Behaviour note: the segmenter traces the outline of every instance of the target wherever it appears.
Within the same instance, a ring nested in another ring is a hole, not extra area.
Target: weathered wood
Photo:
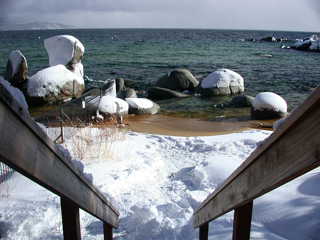
[[[56,194],[67,199],[85,211],[118,229],[119,213],[89,180],[73,165],[71,161],[64,157],[62,153],[53,142],[15,101],[0,84],[0,145],[0,160],[12,168]]]
[[[104,240],[112,240],[113,238],[113,230],[112,226],[104,222],[103,224],[104,234]]]
[[[283,122],[283,123],[268,139],[248,157],[244,163],[229,176],[216,191],[211,194],[194,212],[194,227],[198,227],[264,194],[319,166],[320,164],[320,136],[319,132],[320,128],[320,86]]]
[[[200,226],[199,231],[199,240],[208,240],[209,227],[209,223],[207,223],[202,226]]]
[[[81,240],[80,220],[79,213],[79,208],[72,204],[62,198],[61,199],[61,209],[62,215],[63,231],[64,239],[66,240],[70,239],[71,240]]]
[[[235,209],[234,214],[233,234],[233,240],[249,240],[250,238],[251,223],[252,217],[253,202],[252,201],[242,206]]]

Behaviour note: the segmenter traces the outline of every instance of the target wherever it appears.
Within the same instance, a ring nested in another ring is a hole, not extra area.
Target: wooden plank
[[[235,209],[234,216],[233,235],[233,240],[249,240],[250,238],[251,223],[252,217],[253,202],[252,201],[242,206]]]
[[[63,231],[64,239],[66,240],[70,239],[71,240],[81,240],[80,220],[79,213],[79,208],[72,204],[62,198],[61,199],[61,207],[62,217]]]
[[[318,87],[284,122],[265,142],[250,155],[242,165],[229,176],[216,191],[211,194],[194,212],[194,227],[198,227],[260,196],[305,173],[320,165],[320,136],[319,132],[320,106],[320,87]]]
[[[112,226],[104,222],[103,224],[104,234],[104,240],[112,240],[113,238],[113,230]]]
[[[205,224],[201,226],[200,225],[199,232],[199,240],[208,240],[209,227],[209,223],[207,223]]]
[[[12,168],[36,182],[56,194],[76,204],[85,211],[106,222],[115,228],[118,228],[119,213],[89,180],[73,165],[71,161],[65,158],[62,153],[53,142],[15,101],[0,84],[0,145],[0,160]]]

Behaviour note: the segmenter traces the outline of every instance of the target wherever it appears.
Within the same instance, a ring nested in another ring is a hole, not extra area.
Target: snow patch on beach
[[[93,182],[120,212],[120,224],[119,229],[114,231],[114,239],[198,239],[198,229],[193,229],[192,222],[193,212],[206,197],[210,194],[244,161],[256,147],[256,145],[270,135],[271,131],[255,130],[241,132],[217,136],[201,137],[177,137],[127,132],[124,139],[113,141],[108,150],[109,158],[103,157],[92,158],[87,155],[81,162],[84,167],[84,172],[93,176]],[[320,194],[318,186],[320,171],[318,168],[254,201],[254,209],[252,225],[251,239],[317,239],[319,235]],[[15,184],[16,188],[8,198],[2,198],[0,207],[1,233],[2,237],[13,238],[27,236],[31,238],[49,238],[62,239],[62,229],[59,197],[41,188],[18,174],[6,182]],[[209,239],[232,239],[233,211],[210,223]],[[81,210],[81,234],[83,239],[103,239],[103,229],[102,222]],[[103,129],[91,129],[92,145],[99,144],[97,140]],[[71,134],[65,134],[66,141],[62,150],[67,147],[71,150],[72,138]],[[50,135],[56,130],[49,127],[46,131]],[[71,157],[75,154],[70,151]],[[28,185],[21,188],[24,184]]]

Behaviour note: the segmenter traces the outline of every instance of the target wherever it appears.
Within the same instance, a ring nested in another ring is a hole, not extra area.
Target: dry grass
[[[78,119],[71,121],[66,115],[67,121],[63,121],[64,127],[64,131],[65,137],[68,142],[63,145],[72,152],[74,157],[82,161],[84,158],[89,159],[94,162],[100,160],[113,158],[112,149],[115,141],[124,141],[125,139],[127,130],[123,125],[118,123],[118,119],[113,117],[109,117],[105,118],[106,120],[99,122],[92,122],[88,124],[84,124],[80,119]]]

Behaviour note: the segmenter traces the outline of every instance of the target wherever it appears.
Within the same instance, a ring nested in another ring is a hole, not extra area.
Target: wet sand
[[[229,119],[221,121],[214,121],[199,119],[181,118],[166,116],[157,114],[155,115],[147,115],[131,116],[127,116],[123,118],[123,123],[127,126],[128,130],[145,133],[164,135],[179,136],[183,136],[187,137],[194,136],[209,136],[225,134],[237,132],[246,130],[251,129],[273,130],[272,127],[275,120],[261,121],[246,119]]]

